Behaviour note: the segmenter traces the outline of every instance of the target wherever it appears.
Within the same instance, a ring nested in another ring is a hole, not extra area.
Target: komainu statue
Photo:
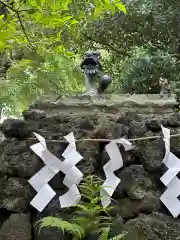
[[[102,66],[100,60],[100,52],[96,51],[92,51],[90,52],[86,52],[84,56],[84,58],[80,66],[84,73],[85,79],[85,83],[87,90],[88,91],[80,96],[97,96],[105,92],[105,91],[108,87],[112,81],[112,78],[108,75],[103,74],[102,71]],[[99,83],[98,85],[97,87],[97,83]]]

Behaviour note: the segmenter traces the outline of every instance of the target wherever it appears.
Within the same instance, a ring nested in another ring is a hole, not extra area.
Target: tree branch
[[[11,6],[10,6],[7,4],[1,1],[0,2],[2,4],[7,8],[11,10],[16,13],[19,11],[15,9]]]
[[[11,6],[10,6],[7,4],[1,1],[0,2],[2,4],[7,8],[14,12],[18,19],[22,30],[30,46],[33,51],[35,51],[34,47],[31,42],[26,32],[26,30],[22,22],[21,17],[19,11],[20,9],[17,10],[15,9]]]
[[[26,32],[26,30],[21,20],[21,18],[19,12],[17,12],[17,16],[20,23],[20,25],[25,36],[28,41],[29,44],[32,50],[35,51],[34,47],[31,42]]]
[[[85,35],[85,36],[88,40],[93,41],[102,45],[106,46],[113,51],[121,55],[131,56],[131,55],[124,51],[122,51],[116,48],[110,44],[108,43],[98,41],[92,38],[91,36]]]

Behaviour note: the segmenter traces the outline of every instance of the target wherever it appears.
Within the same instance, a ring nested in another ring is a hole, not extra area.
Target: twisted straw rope
[[[84,138],[86,139],[77,139],[76,142],[82,142],[86,141],[93,142],[110,142],[116,139],[94,139],[86,138],[88,139]],[[139,141],[148,140],[160,139],[163,136],[152,136],[148,137],[144,137],[140,138],[128,139],[127,140],[131,142]],[[61,143],[66,143],[66,140],[46,140],[46,142]],[[180,134],[173,134],[175,135],[170,135],[171,138],[179,137],[180,135]],[[33,138],[29,138],[29,140],[33,140],[34,141],[38,139]]]

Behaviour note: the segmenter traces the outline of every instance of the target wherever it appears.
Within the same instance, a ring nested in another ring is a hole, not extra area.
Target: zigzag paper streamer
[[[111,142],[105,147],[108,154],[110,158],[110,161],[105,164],[103,168],[105,173],[106,179],[102,186],[102,188],[100,192],[100,196],[103,198],[101,200],[103,207],[107,207],[111,202],[111,198],[114,192],[121,180],[114,174],[114,170],[115,171],[119,169],[123,166],[123,161],[122,156],[118,147],[117,144],[118,143],[122,144],[126,151],[132,149],[132,144],[127,140],[123,138],[119,138],[121,139],[114,140]]]
[[[32,199],[33,200],[29,203],[40,212],[42,212],[42,211],[53,198],[56,194],[53,189],[49,186],[48,182],[55,176],[58,171],[60,171],[61,161],[53,155],[47,150],[46,142],[44,138],[38,134],[34,133],[34,134],[40,142],[31,146],[32,151],[36,153],[43,161],[46,165],[38,172],[28,181],[31,185],[37,192],[37,195]],[[55,168],[56,165],[60,167]]]
[[[174,154],[170,152],[170,130],[165,128],[161,126],[164,137],[165,147],[166,150],[165,155],[163,162],[168,168],[167,172],[163,175],[160,179],[167,188],[165,192],[161,195],[160,199],[163,203],[166,206],[173,216],[175,219],[180,213],[180,200],[179,202],[178,197],[180,194],[180,181],[177,177],[178,172],[179,174],[180,168],[180,159],[177,158]]]
[[[60,204],[62,208],[69,207],[75,205],[80,201],[81,197],[81,196],[77,187],[78,183],[79,184],[83,177],[83,175],[80,170],[76,168],[76,164],[84,158],[76,151],[75,141],[73,133],[68,134],[70,135],[65,136],[65,138],[69,143],[68,147],[66,149],[63,154],[62,154],[65,159],[62,164],[61,172],[62,171],[65,175],[66,173],[63,183],[65,185],[69,188],[69,191],[65,194],[64,195],[59,197]]]
[[[70,189],[64,196],[60,197],[61,207],[68,207],[73,205],[77,203],[78,199],[80,199],[80,195],[76,185],[82,180],[83,174],[74,166],[83,158],[76,150],[74,137],[73,133],[68,134],[65,138],[69,143],[68,147],[62,155],[66,158],[63,162],[51,153],[47,148],[45,139],[35,132],[34,134],[40,142],[31,146],[32,151],[36,153],[43,161],[46,165],[38,172],[28,181],[31,185],[37,192],[37,195],[31,200],[30,204],[40,212],[43,210],[56,194],[53,189],[49,186],[48,182],[59,172],[62,171],[65,175],[63,183]]]

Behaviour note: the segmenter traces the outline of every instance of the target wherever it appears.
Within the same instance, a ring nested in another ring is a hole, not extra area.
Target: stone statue
[[[86,88],[87,88],[87,92],[86,93],[81,95],[86,96],[96,96],[105,92],[105,91],[108,87],[112,81],[112,78],[108,75],[103,75],[101,71],[102,70],[102,66],[100,60],[100,52],[96,51],[92,51],[90,52],[86,52],[84,56],[84,58],[80,66],[81,68],[84,72]],[[98,87],[96,86],[97,82],[99,82],[99,86]]]
[[[171,86],[167,79],[166,78],[162,78],[162,76],[159,80],[160,88],[161,86],[160,95],[162,98],[166,96],[169,97],[171,96]]]

